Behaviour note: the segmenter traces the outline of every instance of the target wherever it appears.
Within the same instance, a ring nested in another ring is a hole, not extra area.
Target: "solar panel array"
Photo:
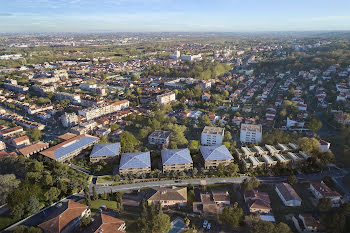
[[[190,153],[187,147],[183,149],[176,149],[162,150],[161,153],[163,165],[180,164],[193,163]]]
[[[68,154],[80,149],[81,148],[85,146],[98,140],[98,138],[90,136],[86,136],[72,142],[67,145],[67,144],[59,148],[54,151],[55,158],[56,160]]]
[[[226,147],[225,145],[221,145],[217,146],[204,146],[200,147],[200,150],[203,157],[206,161],[211,160],[220,160],[233,159],[232,155]]]

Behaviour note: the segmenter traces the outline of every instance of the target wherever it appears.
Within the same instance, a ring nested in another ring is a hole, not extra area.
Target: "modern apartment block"
[[[234,159],[228,149],[223,145],[219,146],[201,146],[200,149],[201,153],[203,157],[205,169],[216,168],[219,164],[228,165],[234,161]]]
[[[245,124],[241,124],[240,136],[240,140],[241,142],[252,143],[258,143],[261,141],[262,137],[262,125]]]
[[[214,127],[205,126],[201,134],[201,144],[204,145],[212,146],[215,145],[221,145],[223,140],[224,134],[224,128]]]
[[[96,118],[119,111],[128,107],[129,107],[129,101],[127,100],[121,100],[123,101],[119,101],[112,103],[106,103],[96,106],[91,107],[84,109],[78,111],[78,114],[85,117],[87,121],[88,120],[94,119]]]
[[[162,163],[163,172],[176,171],[192,170],[193,168],[193,162],[188,148],[183,148],[185,149],[175,149],[163,150],[161,151]]]
[[[81,102],[81,100],[80,95],[76,94],[72,94],[63,92],[56,92],[55,95],[56,98],[60,100],[64,99],[68,99],[72,104],[80,104]]]
[[[78,124],[78,118],[77,114],[73,113],[66,113],[62,115],[60,119],[61,119],[61,122],[63,126],[69,128],[67,127],[71,127],[74,126]]]
[[[169,104],[170,103],[176,100],[176,96],[174,92],[170,92],[160,95],[159,94],[156,98],[156,100],[162,104],[163,105]]]
[[[162,145],[163,147],[167,147],[170,141],[171,132],[169,131],[156,130],[150,134],[148,138],[149,144],[154,145]]]
[[[133,153],[125,153],[121,155],[121,157],[119,169],[119,174],[121,175],[125,175],[129,173],[134,174],[147,174],[151,172],[151,167],[150,152],[137,152]]]

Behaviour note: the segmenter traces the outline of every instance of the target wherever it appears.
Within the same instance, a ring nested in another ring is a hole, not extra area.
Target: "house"
[[[216,218],[222,211],[225,205],[229,205],[231,203],[229,202],[230,198],[229,193],[225,191],[213,191],[209,193],[200,193],[200,202],[193,202],[193,212],[198,213],[207,217],[214,217]]]
[[[159,202],[160,202],[161,206],[164,207],[182,206],[186,206],[187,204],[187,187],[170,187],[172,188],[166,187],[160,187],[162,188],[152,189],[147,193],[147,198],[148,205],[155,204]]]
[[[301,206],[302,199],[301,201],[301,199],[294,189],[293,190],[292,186],[286,183],[280,183],[276,185],[275,190],[276,191],[278,195],[286,206]]]
[[[193,162],[188,148],[183,148],[185,149],[175,149],[163,150],[161,151],[162,163],[163,172],[176,171],[192,170],[193,168]]]
[[[1,130],[0,132],[0,136],[4,138],[5,137],[10,137],[19,133],[23,132],[23,128],[21,126],[18,126],[14,127]]]
[[[19,149],[18,150],[22,155],[28,158],[30,156],[40,152],[41,151],[46,149],[49,148],[49,143],[39,142]]]
[[[202,101],[210,101],[211,97],[211,95],[209,93],[205,92],[204,92],[201,97]]]
[[[56,233],[65,232],[73,232],[74,228],[80,225],[80,219],[85,216],[90,216],[90,209],[85,205],[70,200],[66,202],[61,202],[53,208],[57,208],[51,215],[48,220],[38,225],[44,232]]]
[[[319,219],[317,219],[311,215],[307,214],[300,214],[297,216],[293,216],[292,219],[294,225],[299,232],[306,233],[316,232],[317,233],[326,232],[326,229]]]
[[[148,138],[149,144],[154,145],[161,145],[163,147],[167,147],[170,141],[170,137],[172,133],[169,131],[156,130],[150,134]]]
[[[337,192],[330,189],[322,180],[321,182],[311,182],[310,185],[310,189],[314,196],[319,200],[323,198],[328,198],[330,199],[332,203],[332,207],[336,207],[340,205],[342,196]]]
[[[203,145],[207,145],[211,146],[216,145],[221,145],[223,140],[224,134],[224,128],[215,127],[205,126],[201,134],[201,144]]]
[[[120,162],[119,171],[119,175],[124,175],[129,173],[134,174],[147,174],[151,172],[151,167],[150,152],[136,152],[134,153],[126,153],[122,154]]]
[[[234,160],[231,154],[227,148],[223,145],[219,146],[201,146],[200,149],[204,162],[205,168],[206,169],[216,168],[219,164],[228,165],[234,161]]]
[[[65,162],[80,154],[81,151],[93,145],[98,142],[99,139],[90,135],[86,134],[81,134],[83,135],[78,135],[71,138],[63,142],[56,145],[45,150],[39,153],[43,155],[59,162]]]
[[[244,195],[244,199],[248,206],[250,213],[270,213],[271,211],[271,204],[270,199],[268,194],[264,192],[260,192],[256,189],[252,189],[254,190],[249,190],[245,191]]]
[[[28,136],[20,136],[22,137],[13,138],[10,140],[10,144],[14,147],[17,148],[21,148],[31,144]]]
[[[322,152],[326,152],[330,150],[330,145],[332,145],[328,142],[324,140],[320,139],[319,141],[319,145]]]
[[[261,141],[262,137],[262,125],[245,124],[241,124],[240,136],[240,140],[241,142],[254,143],[258,143]]]
[[[92,151],[90,155],[90,162],[97,162],[101,160],[102,159],[107,159],[114,158],[119,155],[120,151],[120,143],[106,143],[104,144],[95,144]]]
[[[100,214],[95,215],[94,220],[90,226],[86,229],[85,228],[84,232],[89,233],[125,233],[126,231],[126,226],[124,221],[120,219],[111,216],[103,213],[98,213]]]

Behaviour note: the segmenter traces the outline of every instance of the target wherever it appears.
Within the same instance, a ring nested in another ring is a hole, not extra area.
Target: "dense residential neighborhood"
[[[270,232],[349,232],[350,164],[350,119],[350,52],[348,34],[306,36],[302,34],[247,37],[243,34],[189,34],[188,38],[176,33],[152,34],[126,34],[77,35],[54,35],[43,37],[39,35],[0,36],[0,230],[7,232],[106,232],[110,233],[239,232],[265,233]]]

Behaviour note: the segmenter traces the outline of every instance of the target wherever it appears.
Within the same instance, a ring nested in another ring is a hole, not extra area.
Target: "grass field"
[[[113,176],[107,175],[105,176],[98,176],[97,179],[97,183],[108,183],[113,182]]]
[[[0,218],[0,231],[13,224],[19,220],[17,220],[12,218],[5,215],[1,215]]]

